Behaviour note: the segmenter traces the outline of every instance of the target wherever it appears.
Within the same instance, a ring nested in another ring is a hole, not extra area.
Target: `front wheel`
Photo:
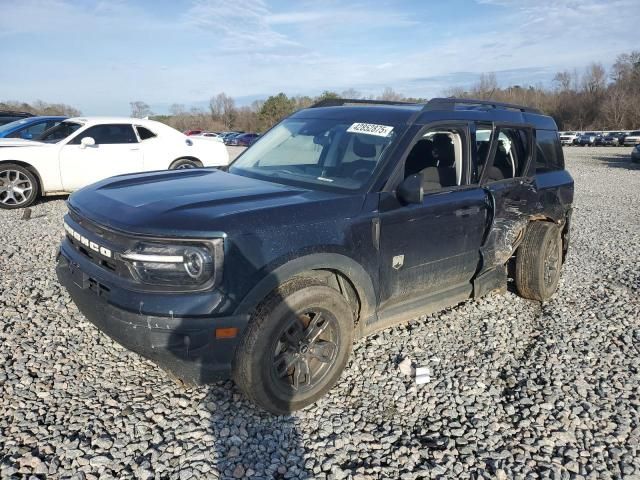
[[[34,203],[38,195],[38,183],[34,174],[23,166],[15,164],[2,164],[0,167],[0,208],[7,209],[14,209],[27,207]]]
[[[561,234],[561,229],[551,222],[533,222],[528,225],[523,242],[519,247],[516,255],[515,278],[516,287],[520,295],[526,298],[541,301],[545,301],[551,298],[556,291],[559,281],[563,258],[563,254]]]
[[[262,408],[274,414],[286,414],[310,405],[332,388],[344,369],[350,354],[353,338],[353,316],[350,306],[339,292],[324,285],[306,285],[297,280],[284,285],[270,295],[255,311],[236,354],[234,365],[234,378],[236,383],[249,399]]]

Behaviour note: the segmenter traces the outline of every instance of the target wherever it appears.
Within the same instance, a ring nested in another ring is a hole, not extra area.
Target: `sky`
[[[441,95],[452,86],[467,86],[476,81],[480,73],[494,72],[500,85],[550,85],[556,71],[580,69],[594,61],[610,66],[618,54],[640,49],[640,0],[361,0],[230,0],[0,0],[0,100],[63,102],[79,108],[85,115],[128,115],[130,101],[146,101],[156,113],[165,113],[173,103],[204,107],[210,97],[222,91],[234,97],[240,105],[277,93],[316,95],[327,89],[340,92],[351,87],[367,95],[378,94],[387,86],[407,96],[426,97]]]

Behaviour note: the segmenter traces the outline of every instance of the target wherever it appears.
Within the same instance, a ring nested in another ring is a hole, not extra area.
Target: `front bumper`
[[[66,289],[82,314],[102,331],[126,348],[149,359],[187,384],[205,384],[230,377],[233,358],[242,333],[248,321],[248,316],[179,318],[171,316],[154,316],[128,311],[111,304],[108,299],[109,291],[85,273],[79,270],[79,265],[60,252],[58,258],[56,270],[59,281]],[[238,334],[233,338],[216,338],[217,328],[238,328]]]

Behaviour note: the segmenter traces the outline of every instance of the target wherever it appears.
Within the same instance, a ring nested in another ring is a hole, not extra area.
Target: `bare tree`
[[[150,108],[148,104],[142,101],[134,101],[130,103],[131,113],[131,117],[136,118],[142,118],[147,117],[153,115],[153,113]]]
[[[400,101],[404,99],[404,95],[400,94],[395,91],[390,87],[385,87],[385,88],[381,94],[378,98],[378,100],[389,101]]]
[[[236,115],[235,100],[223,92],[211,98],[209,104],[212,118],[215,120],[220,120],[224,125],[226,129],[232,129]]]
[[[350,88],[345,90],[341,93],[341,97],[347,99],[361,99],[363,96],[361,92],[353,88]]]

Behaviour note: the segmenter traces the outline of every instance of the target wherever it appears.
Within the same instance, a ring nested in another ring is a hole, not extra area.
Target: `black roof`
[[[410,123],[423,124],[439,120],[465,120],[488,121],[521,124],[530,124],[537,128],[557,130],[557,126],[552,118],[543,114],[537,109],[519,105],[483,100],[451,98],[435,98],[423,103],[419,103],[350,99],[330,99],[319,102],[309,108],[296,113],[295,116],[305,118],[321,117],[350,120],[356,118],[360,121],[399,123]]]
[[[4,110],[0,110],[0,116],[5,117],[9,116],[12,117],[29,117],[34,116],[34,114],[27,112],[16,111]]]

